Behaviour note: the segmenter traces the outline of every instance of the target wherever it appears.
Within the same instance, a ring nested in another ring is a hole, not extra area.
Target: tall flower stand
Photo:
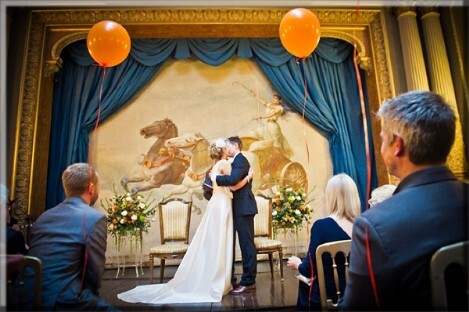
[[[293,232],[289,232],[290,236],[293,238],[294,244],[294,251],[293,255],[298,256],[298,234]]]
[[[297,225],[295,225],[293,229],[291,229],[288,231],[290,235],[293,239],[294,243],[294,255],[297,256],[298,256],[298,244],[299,230]]]
[[[283,246],[286,246],[287,241],[287,237],[292,239],[294,244],[293,246],[293,250],[291,254],[292,255],[298,256],[298,245],[299,231],[299,227],[298,225],[294,225],[291,227],[281,227],[273,225],[273,238],[278,240],[278,236],[279,232],[282,232],[283,238]],[[280,267],[282,260],[277,258],[276,261],[276,266],[279,271]],[[290,255],[290,254],[290,253],[287,254],[284,248],[284,255]]]
[[[116,238],[117,260],[117,268],[116,279],[118,276],[122,268],[122,276],[124,276],[126,267],[130,266],[135,268],[136,278],[144,274],[143,269],[143,261],[142,238],[141,233],[136,233],[136,235],[131,235],[127,236],[117,235]],[[127,255],[130,255],[131,262],[128,264],[126,263]]]

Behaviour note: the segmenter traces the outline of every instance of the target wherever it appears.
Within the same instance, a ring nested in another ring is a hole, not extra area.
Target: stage
[[[290,311],[295,311],[298,291],[298,280],[293,276],[295,272],[286,266],[286,260],[283,261],[284,271],[284,281],[282,282],[280,276],[280,271],[274,267],[274,277],[272,281],[268,261],[260,261],[258,264],[258,272],[256,282],[256,291],[251,293],[240,295],[225,295],[221,302],[213,303],[177,304],[152,305],[127,303],[122,301],[117,298],[117,294],[128,290],[136,286],[150,284],[149,271],[148,267],[143,268],[143,274],[136,278],[135,268],[130,267],[126,268],[124,276],[121,274],[116,278],[117,269],[106,269],[104,275],[100,292],[101,296],[110,304],[123,311],[208,311],[256,310],[265,311],[275,310]],[[165,268],[165,278],[163,282],[167,282],[174,274],[178,266],[169,266]],[[242,270],[241,263],[237,262],[235,272],[239,280]],[[159,282],[159,267],[155,267],[154,278],[153,282]]]

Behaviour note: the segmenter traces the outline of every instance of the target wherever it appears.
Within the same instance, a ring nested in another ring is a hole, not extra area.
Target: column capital
[[[416,8],[414,7],[407,6],[404,6],[400,7],[396,7],[394,10],[394,12],[398,18],[404,14],[411,14],[415,16],[416,16]]]
[[[433,15],[440,16],[439,11],[437,7],[419,7],[418,10],[418,12],[422,19],[431,15]]]

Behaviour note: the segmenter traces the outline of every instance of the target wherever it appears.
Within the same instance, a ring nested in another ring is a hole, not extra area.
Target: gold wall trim
[[[339,31],[329,30],[321,30],[321,37],[337,38],[347,42],[351,44],[357,48],[357,55],[360,67],[370,73],[372,68],[371,62],[371,57],[368,56],[364,42],[357,36],[344,31]]]
[[[63,49],[68,45],[76,41],[82,40],[87,38],[87,31],[78,32],[67,35],[63,37],[55,43],[52,47],[50,55],[51,59],[45,61],[46,63],[45,73],[45,77],[50,78],[57,72],[58,72],[62,65],[62,60],[60,56]]]
[[[131,8],[125,9],[119,8],[102,10],[94,9],[38,10],[36,12],[41,15],[45,24],[93,24],[99,21],[109,19],[120,23],[139,24],[149,23],[154,24],[242,24],[248,23],[263,24],[279,24],[284,15],[291,9],[287,8],[264,8],[260,9],[238,8],[229,9],[205,8],[166,9],[150,8]],[[322,25],[333,23],[342,23],[352,25],[366,25],[373,21],[379,10],[368,10],[364,9],[359,11],[357,17],[355,9],[325,9],[307,8],[316,14]]]
[[[380,104],[383,100],[391,98],[393,93],[392,91],[390,77],[391,77],[390,70],[388,63],[388,53],[386,50],[385,39],[382,24],[380,17],[376,15],[370,26],[371,31],[372,45],[373,53],[374,57],[373,61],[376,72],[377,83],[379,88],[378,92],[379,100]]]
[[[15,178],[14,182],[15,186],[15,195],[18,201],[18,205],[21,210],[20,220],[30,212],[30,205],[32,171],[34,166],[33,156],[35,144],[35,138],[37,123],[37,114],[39,90],[39,80],[41,69],[41,59],[44,36],[44,24],[41,17],[36,14],[32,14],[29,35],[29,41],[27,45],[27,53],[22,90],[22,99],[20,99],[19,112],[18,146],[15,159],[16,163],[13,174]]]
[[[123,24],[132,38],[151,37],[181,38],[189,35],[201,37],[277,37],[279,24],[282,18],[289,10],[285,8],[239,9],[158,9],[154,8],[102,9],[75,8],[55,10],[32,10],[26,57],[24,65],[23,83],[20,90],[18,142],[14,167],[13,177],[15,192],[24,215],[30,213],[37,217],[45,208],[45,197],[37,194],[45,194],[47,177],[47,156],[38,157],[45,151],[34,153],[40,147],[35,145],[36,137],[48,140],[50,129],[50,114],[53,90],[53,75],[61,66],[60,52],[70,43],[85,38],[92,25],[99,21],[109,19]],[[360,10],[357,17],[355,9],[319,9],[311,8],[324,28],[324,36],[338,38],[350,42],[356,42],[362,68],[366,68],[375,83],[368,85],[368,93],[377,94],[380,100],[391,97],[390,75],[379,10]],[[41,145],[42,150],[47,150],[47,145]],[[368,70],[373,66],[373,74]]]

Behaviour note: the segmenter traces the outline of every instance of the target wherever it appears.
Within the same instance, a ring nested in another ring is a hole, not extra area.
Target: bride
[[[251,169],[249,174],[236,185],[232,187],[219,187],[213,181],[213,194],[208,204],[204,215],[187,251],[178,268],[173,278],[167,284],[158,284],[142,285],[123,293],[117,294],[118,298],[124,301],[134,303],[149,303],[153,304],[176,303],[220,302],[223,296],[233,288],[231,284],[233,252],[233,228],[232,205],[232,194],[230,190],[234,191],[244,186],[252,177],[253,173]],[[227,159],[226,146],[225,141],[218,139],[209,146],[209,153],[211,158],[217,161],[212,170],[212,174],[230,175],[231,171],[231,165]]]

